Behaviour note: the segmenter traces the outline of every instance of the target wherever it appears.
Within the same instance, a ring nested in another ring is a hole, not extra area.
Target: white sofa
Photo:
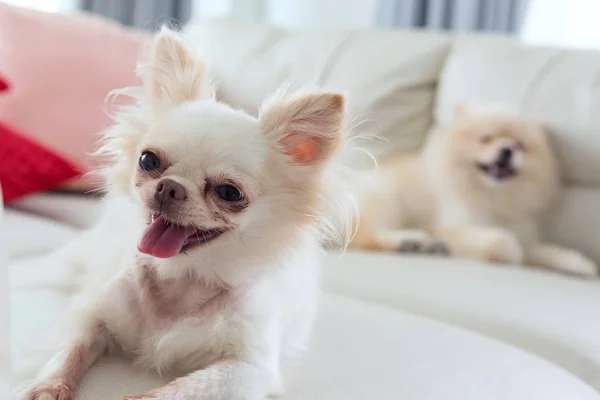
[[[287,366],[287,390],[284,399],[311,400],[397,399],[432,400],[509,400],[513,399],[580,400],[600,399],[600,281],[579,280],[528,269],[437,258],[350,253],[343,255],[332,253],[326,255],[322,309],[312,349],[301,362]],[[600,53],[528,47],[510,39],[490,36],[457,36],[416,32],[372,31],[287,32],[263,26],[221,21],[194,25],[187,34],[206,42],[223,100],[255,113],[260,100],[288,77],[301,83],[318,80],[330,88],[348,92],[352,114],[367,121],[361,126],[392,141],[388,153],[420,147],[433,122],[446,120],[455,101],[508,103],[543,120],[552,128],[555,147],[565,168],[566,195],[563,203],[548,220],[547,234],[550,239],[580,249],[600,263]],[[48,194],[29,197],[7,209],[2,228],[10,255],[13,278],[12,305],[13,363],[22,362],[22,346],[47,329],[68,302],[68,296],[56,290],[18,287],[20,279],[29,273],[43,274],[48,253],[91,224],[102,208],[98,199]],[[162,383],[159,377],[133,370],[118,360],[105,360],[91,370],[78,395],[77,400],[119,399],[123,394],[134,394]]]

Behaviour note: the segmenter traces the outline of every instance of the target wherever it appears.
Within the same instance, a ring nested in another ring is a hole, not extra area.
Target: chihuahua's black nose
[[[174,200],[183,200],[187,199],[187,194],[186,190],[183,185],[171,179],[165,178],[159,181],[156,187],[155,198],[164,202],[168,202]]]
[[[510,148],[502,148],[500,152],[499,159],[499,164],[508,165],[510,162],[513,154],[513,150]]]

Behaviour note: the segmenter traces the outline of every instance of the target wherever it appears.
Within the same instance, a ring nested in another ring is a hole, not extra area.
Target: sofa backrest
[[[288,80],[298,85],[319,83],[322,87],[347,93],[350,116],[361,122],[360,130],[374,133],[390,140],[392,146],[386,146],[387,153],[419,149],[432,122],[435,87],[452,41],[445,35],[408,32],[400,34],[394,31],[356,31],[340,30],[323,32],[305,31],[288,31],[263,25],[226,21],[213,21],[188,25],[188,36],[193,43],[202,42],[209,56],[219,89],[218,95],[221,100],[255,114],[263,99]]]
[[[434,123],[447,121],[456,102],[477,103],[500,103],[520,110],[547,124],[552,132],[553,145],[563,166],[566,186],[565,200],[549,219],[546,232],[550,240],[582,250],[600,262],[600,53],[532,47],[506,37],[482,35],[454,35],[413,31],[369,30],[289,31],[263,25],[222,20],[188,24],[186,33],[191,45],[203,44],[209,56],[219,89],[218,95],[221,100],[256,114],[262,100],[287,80],[300,84],[312,84],[316,82],[329,89],[348,93],[350,115],[361,121],[360,129],[385,138],[390,142],[382,155],[415,150],[421,146]]]

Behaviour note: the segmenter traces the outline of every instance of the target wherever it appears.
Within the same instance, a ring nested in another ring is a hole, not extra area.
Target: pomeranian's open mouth
[[[228,231],[231,228],[207,228],[205,229],[192,226],[183,226],[175,224],[159,214],[153,214],[149,225],[143,232],[138,242],[138,250],[143,253],[151,255],[160,258],[169,258],[196,247],[213,241]]]
[[[499,180],[504,180],[512,177],[516,175],[517,171],[512,165],[498,162],[496,162],[489,164],[477,163],[477,167],[487,175],[492,178]]]

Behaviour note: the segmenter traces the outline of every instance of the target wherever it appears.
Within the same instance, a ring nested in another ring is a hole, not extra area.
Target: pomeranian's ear
[[[263,105],[259,117],[263,130],[268,137],[277,143],[282,152],[287,155],[293,164],[314,164],[327,159],[333,154],[341,141],[344,117],[344,98],[341,94],[322,92],[305,92],[286,97],[277,94]]]
[[[471,110],[469,106],[464,103],[457,103],[454,107],[453,112],[455,121],[460,121],[466,118],[471,115]]]
[[[146,63],[139,65],[139,72],[143,82],[147,98],[153,111],[158,112],[189,101],[213,97],[214,93],[211,87],[206,64],[199,56],[191,53],[185,46],[178,34],[164,27],[155,36]]]

